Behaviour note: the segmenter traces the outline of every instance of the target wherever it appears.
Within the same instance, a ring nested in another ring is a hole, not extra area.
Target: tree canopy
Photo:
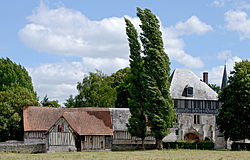
[[[56,108],[61,107],[59,103],[58,104],[58,100],[49,100],[48,96],[46,94],[45,96],[41,102],[40,101],[42,107],[43,106],[48,107],[52,107]]]
[[[12,88],[8,90],[4,91],[0,91],[0,141],[12,140],[14,139],[18,140],[22,140],[23,138],[23,107],[26,106],[37,106],[39,105],[37,100],[33,93],[29,89],[21,87],[16,87],[18,88]]]
[[[75,102],[74,107],[114,107],[115,105],[115,90],[111,85],[112,81],[111,77],[108,76],[97,70],[96,73],[90,72],[89,75],[84,77],[82,81],[77,84],[78,95],[75,96]],[[71,98],[66,101],[71,102],[72,100]],[[65,103],[66,106],[68,106],[68,103]]]
[[[18,65],[10,60],[9,58],[3,59],[5,58],[1,58],[0,61],[0,91],[4,91],[9,89],[10,88],[14,88],[21,87],[26,88],[32,92],[34,92],[31,78],[28,74],[27,70],[23,67],[20,65]]]
[[[0,61],[0,136],[0,141],[4,141],[12,139],[22,140],[23,136],[23,114],[22,114],[24,106],[35,106],[39,105],[37,99],[36,94],[33,90],[32,80],[25,68],[13,62],[8,58],[1,58]]]
[[[217,123],[221,132],[225,134],[224,135],[225,139],[229,138],[232,140],[237,140],[250,139],[250,82],[250,63],[248,60],[244,60],[241,62],[235,63],[234,71],[231,72],[232,76],[229,77],[228,85],[219,93],[219,99],[222,103],[221,109],[219,109],[219,113],[217,119]]]

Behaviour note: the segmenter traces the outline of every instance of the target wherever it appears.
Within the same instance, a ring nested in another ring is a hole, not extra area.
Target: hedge
[[[250,152],[250,143],[245,143],[233,142],[231,148],[231,149],[236,151],[237,150],[249,150]]]
[[[170,149],[196,149],[209,150],[213,150],[214,148],[214,143],[211,141],[206,141],[192,142],[188,143],[184,141],[176,141],[172,142],[163,142],[163,148]]]

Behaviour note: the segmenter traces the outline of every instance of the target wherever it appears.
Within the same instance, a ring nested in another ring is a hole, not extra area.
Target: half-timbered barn
[[[96,150],[100,150],[111,149],[111,140],[113,133],[112,126],[110,116],[110,112],[108,108],[67,108],[59,108],[39,107],[35,107],[32,106],[28,107],[24,107],[23,111],[24,127],[24,139],[25,143],[29,143],[44,142],[46,145],[47,151],[69,151]]]

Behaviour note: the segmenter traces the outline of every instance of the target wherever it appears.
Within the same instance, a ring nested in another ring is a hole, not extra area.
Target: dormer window
[[[193,87],[192,87],[188,85],[184,88],[183,95],[184,96],[189,97],[193,97]]]

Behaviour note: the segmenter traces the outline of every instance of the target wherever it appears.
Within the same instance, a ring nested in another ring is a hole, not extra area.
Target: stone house
[[[42,142],[46,144],[46,151],[69,151],[98,150],[102,150],[111,149],[111,137],[113,136],[112,123],[111,125],[110,113],[108,108],[89,108],[91,107],[83,108],[60,108],[38,107],[31,106],[27,107],[24,107],[23,111],[24,127],[24,141],[26,144],[31,143],[40,143]]]
[[[214,142],[216,148],[223,148],[224,144],[224,139],[222,134],[218,130],[216,126],[216,117],[218,113],[218,110],[221,104],[218,100],[218,96],[216,92],[208,86],[208,73],[206,72],[203,73],[203,80],[200,80],[191,70],[185,69],[175,69],[170,78],[170,82],[171,84],[170,89],[170,93],[172,98],[174,102],[174,107],[176,111],[178,119],[177,120],[177,124],[171,129],[171,133],[162,140],[169,141],[183,140],[188,141],[198,141],[209,140]]]

